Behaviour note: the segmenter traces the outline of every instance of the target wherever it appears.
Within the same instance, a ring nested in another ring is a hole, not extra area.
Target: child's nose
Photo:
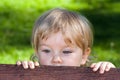
[[[57,64],[61,64],[63,62],[61,58],[59,57],[61,56],[54,56],[52,59],[52,63]]]

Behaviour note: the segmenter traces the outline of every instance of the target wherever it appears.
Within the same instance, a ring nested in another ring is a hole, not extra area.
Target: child
[[[18,60],[17,65],[21,65],[21,63],[26,70],[29,66],[32,69],[34,69],[36,65],[37,66],[41,65],[60,66],[80,66],[85,65],[88,59],[88,57],[91,51],[91,49],[93,42],[93,34],[91,28],[90,22],[84,17],[83,16],[73,12],[62,9],[57,8],[46,12],[36,21],[33,31],[32,42],[34,49],[39,61],[39,63],[31,61],[25,61],[21,62],[19,61]],[[89,67],[93,68],[93,71],[97,71],[99,68],[101,74],[105,72],[110,70],[110,68],[115,68],[115,67],[112,63],[103,61],[101,62],[91,64],[91,66]]]

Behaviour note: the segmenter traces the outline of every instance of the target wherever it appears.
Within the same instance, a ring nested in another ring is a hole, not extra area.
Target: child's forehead
[[[46,43],[51,44],[56,42],[57,43],[60,45],[62,44],[66,46],[73,47],[77,46],[76,45],[74,39],[73,39],[70,37],[66,35],[59,31],[60,32],[55,33],[51,33],[47,35],[42,39],[40,37],[39,41],[40,39],[40,44],[45,44]]]

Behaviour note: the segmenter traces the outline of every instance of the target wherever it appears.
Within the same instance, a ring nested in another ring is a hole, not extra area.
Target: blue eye
[[[72,51],[63,51],[64,54],[68,54],[72,53]]]
[[[50,50],[45,49],[47,50],[42,50],[42,52],[46,53],[50,53]]]

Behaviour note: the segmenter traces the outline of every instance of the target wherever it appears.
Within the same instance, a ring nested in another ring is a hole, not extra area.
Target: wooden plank
[[[99,72],[93,72],[92,69],[87,67],[85,68],[81,67],[83,68],[77,67],[60,67],[46,66],[36,67],[36,68],[32,70],[30,69],[26,69],[26,70],[22,68],[24,67],[20,66],[12,65],[4,64],[0,64],[0,80],[120,80],[120,69],[116,68],[112,69],[108,72],[106,72],[103,74],[99,74]]]

